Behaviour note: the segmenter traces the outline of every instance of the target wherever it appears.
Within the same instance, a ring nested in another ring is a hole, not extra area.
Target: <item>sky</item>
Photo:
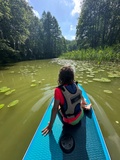
[[[80,14],[81,11],[80,4],[83,0],[25,0],[29,5],[33,7],[33,11],[35,15],[39,18],[41,18],[43,11],[48,12],[48,10],[51,14],[51,15],[55,17],[57,21],[62,32],[62,34],[66,39],[71,40],[75,39],[76,30],[76,26],[78,22],[78,18]]]

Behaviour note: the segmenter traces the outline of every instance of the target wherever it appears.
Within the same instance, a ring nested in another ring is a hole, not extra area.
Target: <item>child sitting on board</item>
[[[48,124],[42,131],[43,136],[44,135],[47,135],[52,129],[57,113],[59,113],[58,114],[60,118],[64,125],[65,124],[74,125],[78,124],[84,115],[83,109],[88,110],[90,110],[91,106],[91,104],[87,105],[82,95],[82,93],[78,86],[77,85],[74,80],[74,72],[71,66],[65,66],[61,68],[59,73],[58,80],[59,86],[55,88],[54,95],[54,102],[52,110],[50,122]]]

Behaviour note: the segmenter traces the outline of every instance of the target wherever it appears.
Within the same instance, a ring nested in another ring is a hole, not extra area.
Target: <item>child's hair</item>
[[[71,66],[65,66],[61,68],[59,72],[58,81],[59,85],[61,85],[73,83],[74,79],[74,72]]]

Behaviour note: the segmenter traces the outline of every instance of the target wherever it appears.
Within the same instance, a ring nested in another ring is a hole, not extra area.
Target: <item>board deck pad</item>
[[[51,111],[51,110],[53,106],[53,100],[54,102],[53,98],[35,134],[23,158],[23,160],[107,160],[105,159],[110,160],[110,157],[105,143],[101,132],[99,126],[95,126],[99,124],[98,123],[93,110],[92,108],[90,111],[85,112],[84,116],[79,124],[73,127],[65,126],[62,124],[58,116],[57,116],[55,121],[53,127],[52,131],[46,136],[41,135],[41,130],[46,127],[47,124],[50,119]],[[69,134],[74,138],[75,144],[73,151],[71,153],[67,153],[63,152],[60,146],[60,137],[64,134]],[[79,86],[82,91],[83,96],[86,98],[87,103],[90,103],[89,99],[84,89]]]

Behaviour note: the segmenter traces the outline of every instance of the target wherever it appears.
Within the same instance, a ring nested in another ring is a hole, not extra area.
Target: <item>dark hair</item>
[[[65,66],[61,68],[59,72],[58,83],[61,85],[73,83],[74,79],[74,72],[71,66]]]

